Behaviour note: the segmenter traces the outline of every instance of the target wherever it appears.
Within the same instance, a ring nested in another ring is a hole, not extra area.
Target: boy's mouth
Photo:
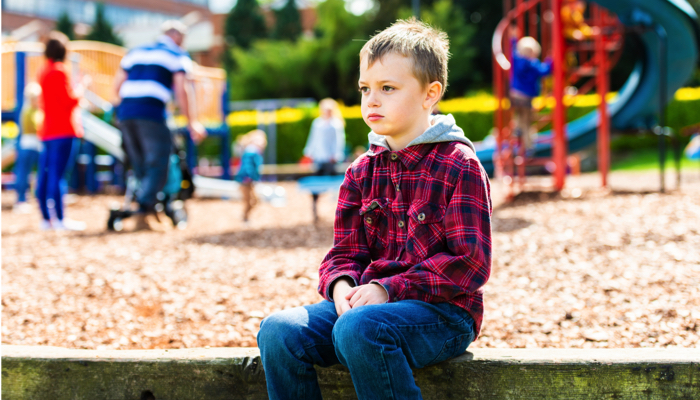
[[[383,116],[379,114],[373,113],[371,115],[370,113],[367,117],[368,120],[373,122],[378,120],[382,118],[383,118]]]

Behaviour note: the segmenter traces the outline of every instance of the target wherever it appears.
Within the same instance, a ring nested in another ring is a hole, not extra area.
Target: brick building
[[[185,17],[185,21],[190,27],[190,32],[184,45],[196,61],[203,65],[212,66],[218,65],[218,54],[222,43],[221,36],[216,37],[212,14],[209,9],[207,0],[101,0],[105,8],[105,16],[113,26],[118,35],[123,39],[126,47],[132,47],[153,40],[159,33],[160,24],[169,19],[179,19]],[[39,28],[36,22],[32,25],[37,31],[20,39],[29,40],[37,40],[47,31],[54,28],[55,21],[66,11],[76,26],[76,35],[81,36],[87,33],[95,18],[97,2],[92,0],[2,0],[2,31],[4,38],[35,20],[44,25]]]
[[[167,19],[182,19],[190,28],[184,45],[195,61],[204,66],[220,66],[224,42],[223,36],[226,14],[215,14],[210,11],[208,0],[99,0],[105,7],[105,15],[117,33],[124,41],[125,47],[130,48],[154,40],[159,33],[160,24]],[[22,36],[21,40],[39,40],[49,31],[55,27],[55,22],[64,12],[68,13],[75,26],[77,37],[85,35],[94,21],[97,1],[93,0],[2,0],[2,37],[10,36],[13,32]],[[297,0],[305,36],[312,35],[316,19],[316,13],[312,3],[307,0]],[[275,23],[274,10],[283,6],[287,0],[278,0],[262,8],[266,22],[270,31]]]

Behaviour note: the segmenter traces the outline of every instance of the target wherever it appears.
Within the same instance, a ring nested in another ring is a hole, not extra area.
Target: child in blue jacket
[[[262,166],[263,160],[262,154],[267,145],[266,134],[261,130],[256,129],[240,137],[237,144],[239,145],[242,152],[239,170],[235,178],[241,184],[241,188],[244,204],[243,222],[248,222],[250,213],[258,202],[257,196],[255,194],[254,183],[260,180],[260,171]]]
[[[515,134],[519,136],[525,149],[532,148],[537,133],[532,131],[531,127],[533,120],[532,99],[540,94],[540,79],[552,73],[552,60],[548,58],[543,63],[539,59],[541,48],[538,42],[533,37],[523,37],[516,43],[515,36],[511,40],[511,48],[516,49],[512,54],[512,70],[510,96],[511,105],[513,112],[513,118]]]

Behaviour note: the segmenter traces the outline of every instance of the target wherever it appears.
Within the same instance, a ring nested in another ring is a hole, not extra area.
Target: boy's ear
[[[429,109],[433,107],[439,100],[442,93],[442,85],[439,81],[435,81],[428,84],[428,88],[425,99],[423,104],[424,108]]]

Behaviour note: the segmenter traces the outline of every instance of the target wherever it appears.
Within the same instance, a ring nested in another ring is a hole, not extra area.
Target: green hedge
[[[277,125],[277,163],[297,163],[302,156],[303,151],[313,118],[310,111],[306,117],[298,121],[289,123],[282,123]],[[493,127],[493,113],[471,112],[452,112],[457,124],[464,130],[467,137],[473,141],[481,141]],[[700,116],[696,110],[700,110],[700,100],[684,101],[673,100],[669,105],[667,113],[667,118],[669,126],[677,131],[683,127],[700,122]],[[350,153],[356,146],[362,146],[366,148],[368,143],[367,136],[369,129],[362,119],[355,118],[346,120],[346,136],[347,148]],[[613,150],[625,150],[654,147],[658,141],[652,136],[624,136],[614,139],[612,145]],[[207,139],[200,146],[199,152],[200,156],[216,159],[220,150],[218,140]],[[592,111],[595,107],[569,107],[567,114],[568,121],[578,118]],[[242,134],[258,127],[250,124],[250,126],[235,126],[231,127],[232,140]],[[683,142],[687,142],[687,138],[683,138]]]

